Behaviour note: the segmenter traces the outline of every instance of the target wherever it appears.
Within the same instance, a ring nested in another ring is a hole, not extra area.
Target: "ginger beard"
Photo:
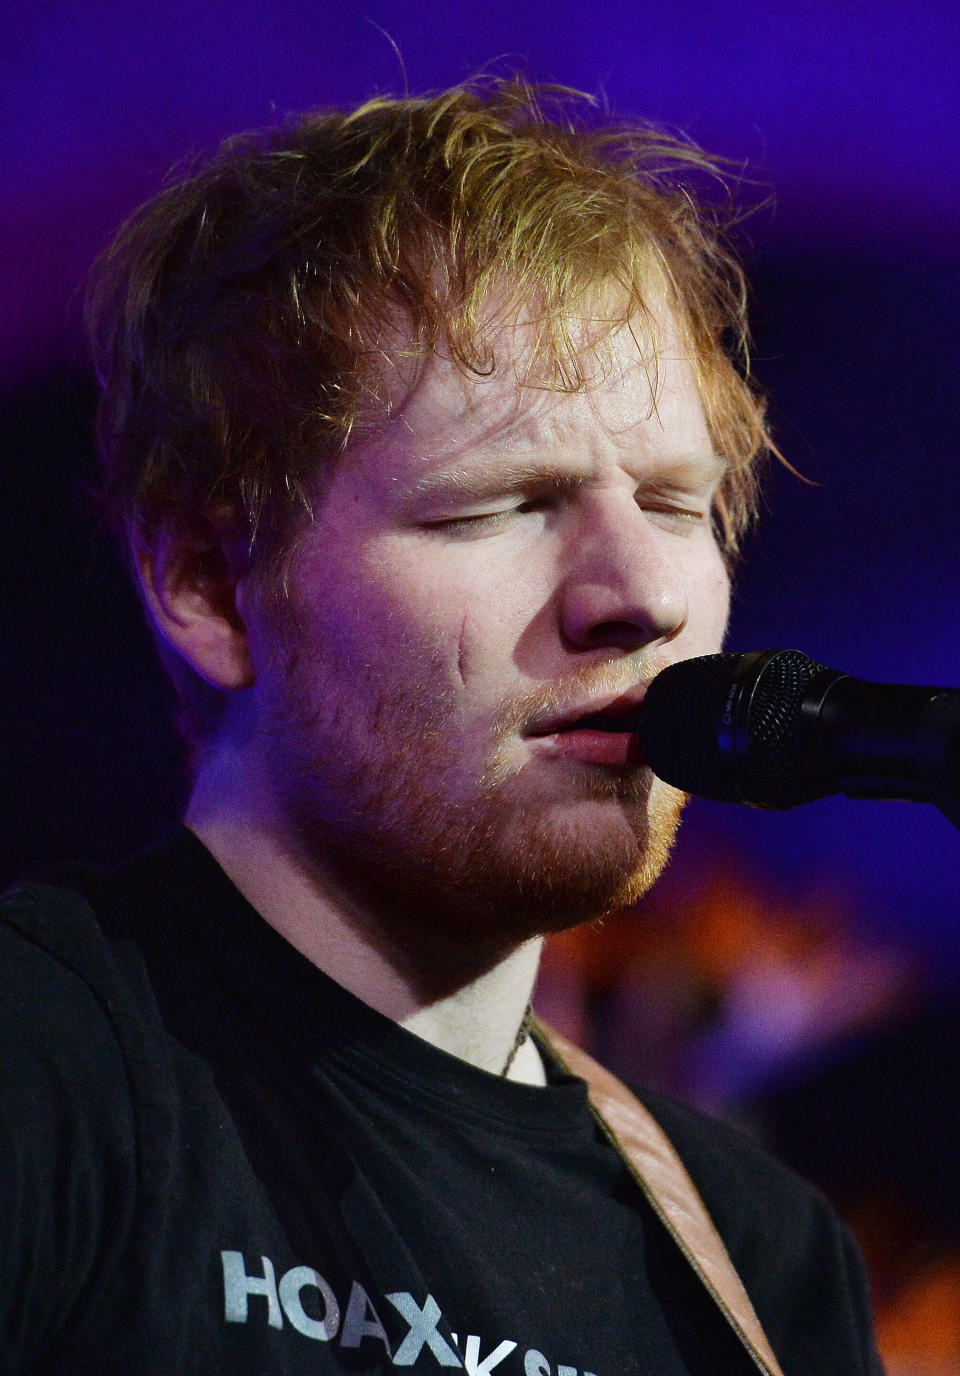
[[[290,640],[268,753],[286,835],[295,837],[300,859],[326,886],[331,883],[353,919],[396,950],[413,952],[429,940],[439,956],[495,960],[523,941],[595,919],[636,901],[656,880],[669,857],[686,797],[639,766],[628,769],[530,761],[520,737],[523,724],[537,713],[583,693],[631,685],[651,676],[623,663],[595,666],[503,700],[493,714],[485,748],[473,769],[458,727],[456,693],[443,687],[440,655],[431,657],[419,673],[387,685],[372,668],[348,680],[341,666],[311,654]],[[550,770],[567,775],[559,792]]]

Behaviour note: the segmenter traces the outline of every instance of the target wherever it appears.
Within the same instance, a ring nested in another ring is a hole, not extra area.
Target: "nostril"
[[[624,618],[598,621],[591,624],[576,639],[580,646],[591,648],[612,647],[629,651],[635,650],[665,638],[669,638],[675,632],[670,632],[666,635],[648,620],[633,620]]]

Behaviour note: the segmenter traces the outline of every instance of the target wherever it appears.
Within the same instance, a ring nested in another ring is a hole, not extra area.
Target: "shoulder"
[[[137,1002],[115,960],[94,911],[80,892],[45,881],[27,881],[0,898],[0,1063],[5,1071],[1,1083],[4,1134],[29,1133],[30,1117],[55,1118],[58,1132],[50,1144],[53,1149],[83,1125],[133,1132],[127,1023]]]
[[[790,1370],[824,1370],[824,1351],[846,1350],[848,1365],[837,1370],[871,1372],[880,1370],[873,1343],[871,1305],[862,1261],[854,1240],[823,1194],[741,1131],[666,1096],[642,1089],[638,1095],[656,1118],[683,1161],[749,1293],[760,1318],[778,1352],[799,1354]]]
[[[196,865],[187,833],[173,833],[149,849],[114,866],[64,864],[42,872],[12,888],[0,898],[0,930],[7,959],[17,960],[29,948],[35,953],[35,964],[44,956],[49,969],[56,968],[83,984],[115,1025],[146,1011],[144,951],[151,946],[169,944],[174,936],[172,927],[177,905],[166,892],[166,884],[186,867],[189,888],[191,862]]]
[[[129,1060],[115,1027],[115,990],[119,982],[109,977],[109,959],[94,914],[81,895],[43,883],[25,883],[0,899],[0,1157],[4,1164],[0,1196],[0,1347],[27,1362],[46,1336],[69,1322],[81,1295],[94,1302],[129,1234],[137,1193],[138,1153],[137,1116],[130,1088]]]
[[[98,1022],[109,1025],[109,958],[97,917],[81,893],[43,881],[26,881],[0,897],[0,969],[2,973],[0,1012],[5,1028],[45,1038],[62,1038],[74,1017],[91,1026]]]
[[[130,996],[131,971],[125,970],[92,899],[100,882],[100,871],[75,868],[25,881],[0,897],[0,961],[3,995],[0,1001],[16,1028],[59,1037],[66,1051],[70,1047],[70,1030],[81,1022],[88,1031],[99,1025],[113,1037],[125,1011],[136,1008],[137,999]]]
[[[111,1094],[114,1102],[134,1105],[153,1093],[160,1066],[157,1050],[157,1013],[145,955],[148,945],[175,946],[151,859],[135,859],[114,867],[71,865],[51,869],[14,887],[0,898],[0,1029],[7,1045],[16,1044],[22,1053],[65,1066],[63,1082]]]

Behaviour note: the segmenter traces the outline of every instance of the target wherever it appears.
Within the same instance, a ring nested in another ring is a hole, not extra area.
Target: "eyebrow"
[[[553,465],[519,463],[505,467],[487,468],[467,465],[452,467],[424,475],[411,486],[408,499],[411,503],[447,499],[478,501],[521,493],[536,496],[569,494],[590,480],[592,475],[589,471],[562,470]],[[712,452],[678,456],[675,460],[664,463],[648,481],[651,487],[667,488],[674,483],[694,482],[696,486],[711,487],[720,481],[727,469],[726,460]]]
[[[553,466],[530,464],[519,464],[490,470],[474,467],[457,467],[424,475],[413,484],[409,495],[412,502],[445,498],[453,498],[479,501],[497,496],[527,493],[564,495],[581,485],[589,475],[572,471],[564,472]]]

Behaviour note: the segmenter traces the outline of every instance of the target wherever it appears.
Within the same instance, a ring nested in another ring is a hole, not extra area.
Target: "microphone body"
[[[835,793],[861,798],[891,798],[933,802],[951,816],[960,800],[960,690],[873,683],[824,667],[794,649],[711,655],[672,664],[654,679],[634,720],[646,759],[656,774],[679,789],[705,797],[769,808],[787,808]]]

